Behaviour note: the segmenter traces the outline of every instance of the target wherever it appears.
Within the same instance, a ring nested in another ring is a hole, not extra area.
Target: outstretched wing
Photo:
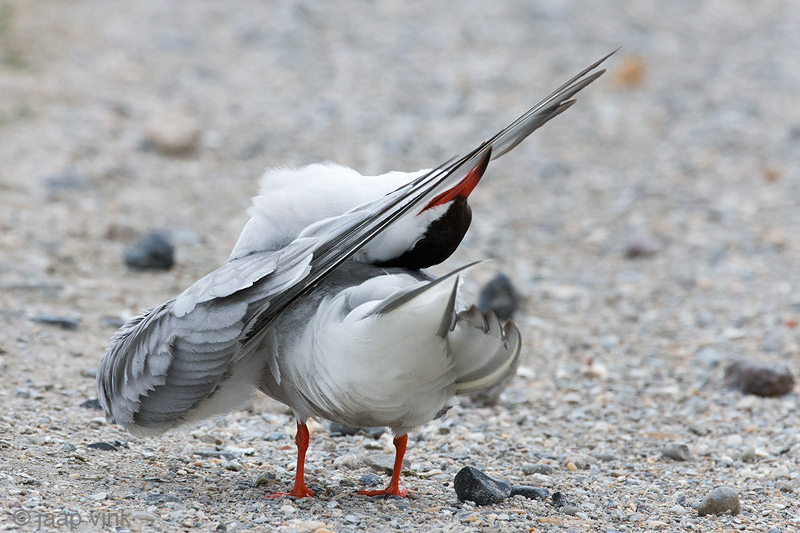
[[[603,70],[593,72],[610,54],[574,77],[507,127],[465,156],[448,161],[380,199],[360,206],[342,215],[321,221],[306,228],[297,239],[282,250],[252,254],[229,262],[201,279],[175,298],[147,311],[121,328],[100,364],[97,377],[100,401],[110,420],[141,432],[162,431],[188,420],[234,407],[248,396],[250,387],[259,377],[265,362],[254,362],[248,356],[265,338],[279,314],[394,222],[463,178],[472,169],[508,152],[539,127],[574,104],[572,97],[602,74]]]

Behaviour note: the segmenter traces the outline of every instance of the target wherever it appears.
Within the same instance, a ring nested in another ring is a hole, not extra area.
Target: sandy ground
[[[639,1],[454,2],[249,2],[0,0],[0,464],[0,530],[64,530],[57,518],[69,515],[80,531],[110,528],[150,531],[198,530],[377,531],[386,529],[540,531],[791,531],[800,528],[798,394],[767,400],[728,390],[722,376],[726,362],[743,356],[800,370],[800,98],[800,8],[792,1],[677,1],[658,7]],[[581,68],[621,45],[605,77],[580,95],[580,103],[509,155],[495,162],[472,202],[475,222],[461,249],[446,266],[492,257],[469,276],[473,293],[499,270],[508,274],[527,299],[517,319],[526,342],[521,371],[495,408],[459,408],[411,436],[404,484],[413,491],[409,500],[373,501],[353,494],[372,471],[361,459],[392,450],[390,436],[331,437],[322,425],[313,433],[307,471],[321,497],[300,502],[264,499],[264,493],[288,488],[295,459],[290,417],[281,406],[257,398],[251,408],[155,439],[134,438],[81,403],[96,397],[93,372],[118,321],[169,298],[224,261],[246,219],[245,211],[263,168],[333,160],[367,173],[430,167],[474,147]],[[456,501],[452,476],[467,464],[514,482],[560,490],[574,506],[569,514],[546,502],[514,498],[487,508]],[[129,272],[121,259],[125,245],[152,229],[169,231],[177,247],[177,266],[166,273]],[[740,514],[700,517],[692,507],[718,485],[739,493]],[[687,443],[691,457],[679,462],[661,456],[666,443]],[[74,331],[32,320],[42,312],[74,319]],[[86,447],[95,442],[117,442],[117,452]],[[647,257],[628,258],[631,248],[647,251]],[[170,142],[184,154],[164,154]]]

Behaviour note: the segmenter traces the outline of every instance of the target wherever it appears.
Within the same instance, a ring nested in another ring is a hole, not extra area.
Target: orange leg
[[[297,434],[295,440],[298,451],[298,456],[295,477],[295,481],[293,487],[289,493],[276,493],[266,496],[269,498],[275,498],[283,496],[289,496],[297,498],[313,497],[314,493],[304,485],[304,469],[305,457],[309,442],[309,432],[305,423],[297,422]]]
[[[391,478],[389,484],[386,489],[378,490],[359,490],[357,494],[369,496],[393,496],[406,497],[408,493],[407,489],[399,487],[399,479],[407,444],[407,433],[392,439],[396,449],[396,454]]]

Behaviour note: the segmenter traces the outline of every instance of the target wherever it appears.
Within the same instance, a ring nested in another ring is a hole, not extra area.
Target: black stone
[[[98,398],[93,398],[85,401],[80,404],[80,407],[90,409],[98,410],[102,410],[101,405]]]
[[[87,448],[95,449],[105,451],[118,451],[118,448],[113,444],[105,442],[98,442],[92,443],[87,445]]]
[[[562,493],[558,491],[552,494],[551,500],[554,507],[558,508],[567,506],[572,505]]]
[[[501,321],[511,319],[521,303],[522,297],[513,285],[510,279],[503,273],[499,273],[483,287],[480,293],[478,303],[478,308],[484,313],[491,309]]]
[[[519,495],[529,499],[547,500],[550,495],[549,490],[542,488],[527,486],[512,486],[510,496],[515,496]]]
[[[498,503],[504,500],[510,496],[512,489],[509,483],[499,479],[492,477],[473,467],[468,466],[461,469],[456,475],[454,479],[454,488],[459,499],[471,501],[479,505],[486,505]]]
[[[124,253],[124,259],[127,266],[134,269],[143,270],[149,269],[166,270],[170,269],[174,264],[174,247],[170,241],[163,233],[153,232],[146,235],[141,239],[126,249]]]

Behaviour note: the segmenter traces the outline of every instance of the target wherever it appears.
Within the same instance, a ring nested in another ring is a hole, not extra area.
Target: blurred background
[[[2,402],[17,401],[14,390],[66,391],[80,398],[94,398],[93,368],[121,320],[173,296],[225,260],[247,218],[246,211],[264,168],[332,160],[367,174],[432,167],[489,137],[584,67],[620,46],[603,77],[581,93],[577,104],[492,166],[473,197],[473,226],[450,268],[474,259],[493,258],[470,273],[473,293],[498,271],[505,272],[525,299],[516,317],[526,342],[522,373],[506,396],[543,411],[526,419],[561,427],[560,443],[592,441],[622,447],[611,435],[656,430],[714,444],[724,440],[685,433],[690,424],[740,433],[753,420],[766,453],[785,458],[769,446],[797,443],[795,403],[748,405],[746,412],[709,409],[723,389],[720,363],[743,356],[800,367],[800,97],[800,5],[790,0],[677,0],[669,2],[548,0],[411,2],[395,0],[349,1],[0,0],[0,375],[12,385],[0,393]],[[124,248],[154,229],[167,235],[176,249],[175,266],[166,272],[134,271],[123,261]],[[37,392],[48,408],[64,399]],[[630,446],[647,448],[649,441],[635,438]]]

